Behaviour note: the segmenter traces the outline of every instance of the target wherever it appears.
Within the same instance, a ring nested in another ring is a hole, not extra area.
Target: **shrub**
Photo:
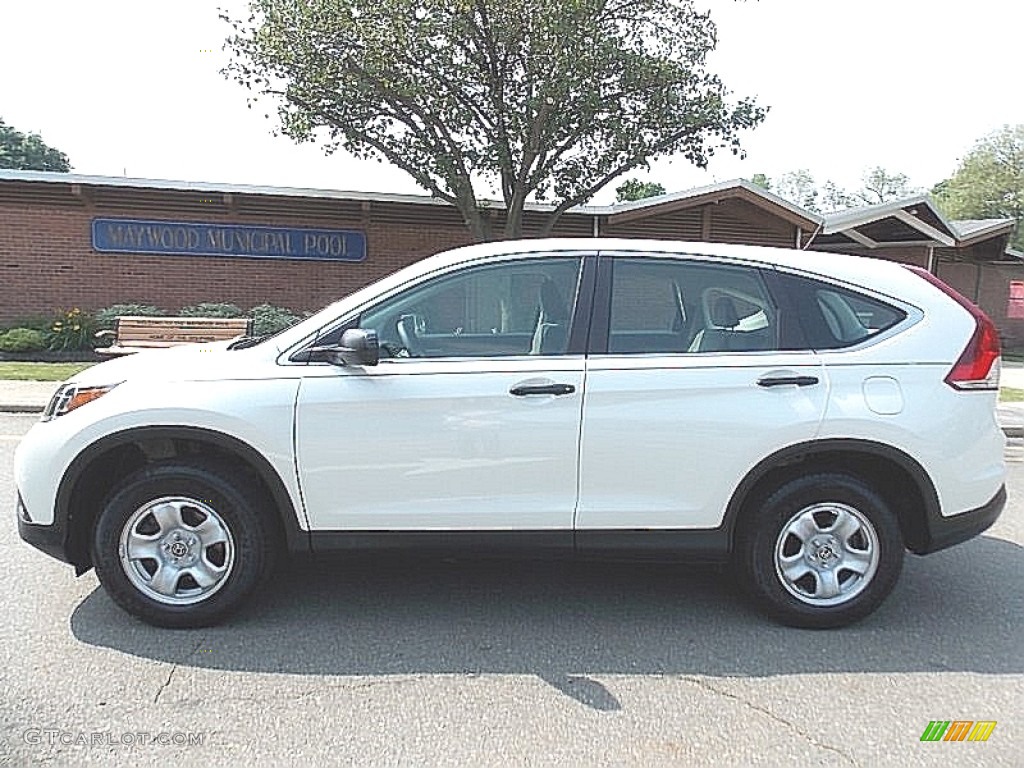
[[[47,348],[47,338],[44,332],[31,328],[17,327],[0,334],[0,350],[7,352],[31,352],[40,351]]]
[[[248,313],[253,319],[253,334],[257,336],[272,335],[296,323],[300,318],[288,309],[274,306],[269,303],[265,303],[252,308]]]
[[[90,350],[94,347],[95,337],[95,322],[91,315],[84,313],[78,308],[59,311],[50,324],[47,334],[47,347],[54,351],[81,350]]]
[[[167,315],[164,311],[152,305],[133,303],[125,303],[123,304],[115,304],[99,310],[95,314],[95,322],[97,330],[110,330],[114,328],[116,318],[120,316],[156,316]]]
[[[52,316],[48,315],[33,315],[29,316],[22,316],[13,322],[0,327],[0,335],[7,329],[20,328],[36,330],[45,334],[48,332],[53,321]]]
[[[204,302],[194,305],[181,308],[180,316],[187,317],[233,318],[246,316],[245,314],[237,305],[228,303]]]

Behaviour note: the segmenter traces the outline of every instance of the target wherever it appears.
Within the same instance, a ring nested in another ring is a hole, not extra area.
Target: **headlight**
[[[114,384],[99,386],[84,386],[73,383],[68,383],[60,386],[51,399],[43,413],[42,420],[47,421],[67,413],[103,396],[118,385]]]

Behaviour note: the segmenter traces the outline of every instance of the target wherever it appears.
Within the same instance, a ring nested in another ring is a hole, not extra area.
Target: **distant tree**
[[[852,193],[852,198],[861,204],[870,205],[889,202],[913,194],[917,191],[910,187],[908,175],[900,173],[890,173],[880,166],[876,166],[863,176],[863,186],[858,190]]]
[[[750,180],[753,184],[771,192],[772,186],[771,180],[765,173],[755,173]]]
[[[1008,125],[979,141],[961,162],[953,176],[937,184],[931,191],[946,214],[955,219],[984,218],[1012,218],[1018,223],[1011,242],[1015,248],[1024,248],[1024,125]]]
[[[0,168],[8,169],[68,172],[71,168],[68,158],[64,153],[45,144],[39,135],[33,133],[25,134],[8,125],[0,117]]]
[[[808,210],[816,212],[820,210],[818,201],[819,193],[813,176],[808,169],[798,169],[781,175],[774,183],[773,191],[778,195]]]
[[[851,192],[844,189],[831,180],[827,180],[819,187],[810,171],[805,168],[783,174],[774,181],[764,174],[755,174],[751,182],[775,193],[808,210],[819,213],[837,211],[857,206],[884,203],[915,193],[909,184],[909,177],[900,173],[890,173],[880,166],[866,172],[862,178],[862,187]]]
[[[297,141],[325,140],[328,153],[340,147],[356,155],[386,160],[405,171],[424,189],[457,207],[477,240],[492,235],[476,185],[497,183],[505,205],[504,238],[521,236],[524,206],[530,198],[554,203],[541,229],[547,233],[567,210],[586,201],[613,180],[662,156],[678,155],[703,169],[717,148],[741,154],[739,133],[762,122],[766,111],[749,98],[730,103],[730,93],[705,64],[717,43],[716,26],[697,0],[250,0],[249,19],[231,20],[235,32],[226,42],[234,57],[225,72],[256,96],[277,102],[282,133]]]
[[[666,191],[663,185],[655,182],[643,182],[636,178],[627,180],[616,188],[616,198],[618,202],[635,201],[655,196],[664,195]]]
[[[821,199],[821,208],[822,212],[833,212],[853,207],[859,204],[857,200],[849,193],[832,181],[828,179],[822,186],[820,195]]]

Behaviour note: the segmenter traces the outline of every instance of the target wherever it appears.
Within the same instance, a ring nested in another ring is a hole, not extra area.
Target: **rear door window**
[[[608,352],[612,354],[641,354],[751,352],[777,349],[777,313],[757,269],[741,266],[659,258],[614,258],[608,342]]]

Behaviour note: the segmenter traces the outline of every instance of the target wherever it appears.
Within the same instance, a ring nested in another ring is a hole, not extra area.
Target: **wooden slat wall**
[[[743,200],[729,200],[711,206],[711,241],[718,242],[793,248],[795,244],[795,226]]]
[[[703,214],[700,208],[691,210],[679,211],[659,216],[653,216],[620,224],[609,224],[602,229],[602,235],[612,237],[664,239],[673,239],[695,241],[702,239]]]

